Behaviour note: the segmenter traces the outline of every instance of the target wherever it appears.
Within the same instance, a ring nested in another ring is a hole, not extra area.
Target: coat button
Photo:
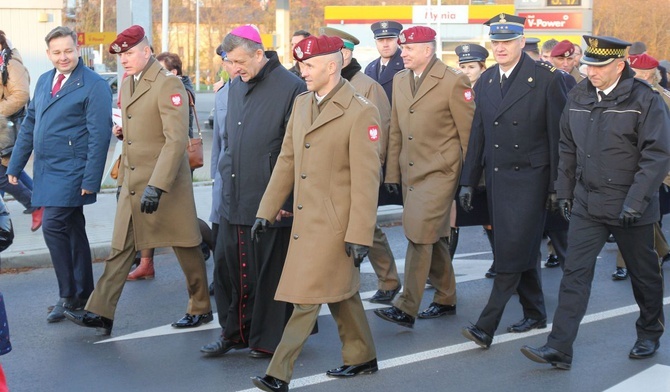
[[[302,173],[301,176],[302,179],[306,179],[307,177],[308,176],[304,173]]]
[[[130,191],[131,196],[132,195],[135,195],[135,191]]]
[[[306,149],[310,148],[310,144],[308,143],[306,143],[305,146],[305,148],[308,148]]]
[[[239,122],[238,121],[238,125],[241,125],[243,123]]]
[[[499,125],[499,122],[495,121],[497,122],[494,122],[494,126],[495,124],[496,126]]]
[[[413,136],[411,134],[408,138],[409,140],[413,140]]]
[[[513,121],[513,123],[512,124],[516,126],[517,124],[518,126],[518,122],[517,121]]]
[[[413,162],[409,162],[409,166],[414,166],[414,163]]]
[[[515,149],[518,149],[519,147],[518,143],[517,145],[516,143],[514,146]]]
[[[231,174],[231,177],[234,178],[235,178],[235,174]]]
[[[131,113],[130,115],[129,113],[127,116],[128,119],[131,119],[132,117]]]
[[[515,171],[518,171],[519,169],[518,165],[517,167],[516,165],[514,168]]]
[[[409,191],[413,191],[414,190],[413,186],[411,186],[407,189],[409,189]]]
[[[132,143],[132,141],[128,140],[127,143],[129,145],[133,144]]]
[[[297,206],[298,210],[302,210],[303,208],[304,207],[300,204]]]
[[[590,158],[592,156],[589,154],[587,154],[587,158]]]
[[[134,166],[130,166],[131,171],[132,170],[135,170],[135,167]]]
[[[500,147],[498,146],[500,145],[496,144],[493,146],[497,149]]]
[[[299,235],[298,234],[294,234],[293,237],[293,238],[297,240],[299,237]]]
[[[410,113],[414,113],[414,109],[410,109]]]
[[[496,166],[494,169],[495,173],[496,172],[499,170]]]

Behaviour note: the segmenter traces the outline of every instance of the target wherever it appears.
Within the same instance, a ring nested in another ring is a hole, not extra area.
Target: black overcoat
[[[567,91],[563,76],[553,68],[537,63],[524,53],[508,80],[508,90],[503,98],[500,83],[500,71],[497,65],[486,70],[475,85],[475,94],[476,109],[467,153],[461,179],[461,185],[476,187],[482,174],[485,170],[489,211],[495,235],[495,263],[498,272],[509,273],[521,272],[533,268],[537,260],[546,215],[545,204],[549,192],[553,190],[553,180],[556,175],[558,160],[559,120],[566,101]]]

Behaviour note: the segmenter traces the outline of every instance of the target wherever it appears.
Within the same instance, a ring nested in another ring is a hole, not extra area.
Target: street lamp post
[[[196,87],[196,91],[200,91],[200,69],[199,58],[200,36],[199,32],[200,16],[200,0],[195,0],[196,4],[196,21],[195,44],[195,63],[196,71],[195,69]]]

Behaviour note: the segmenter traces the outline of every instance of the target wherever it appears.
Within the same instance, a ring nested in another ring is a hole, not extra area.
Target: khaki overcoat
[[[369,76],[359,71],[351,78],[350,82],[355,89],[357,93],[363,96],[376,106],[379,112],[381,121],[380,125],[381,135],[379,141],[380,147],[380,156],[381,164],[384,165],[387,151],[390,125],[391,109],[391,105],[382,86]]]
[[[385,183],[401,183],[404,203],[403,226],[406,237],[416,244],[432,244],[451,233],[449,216],[453,199],[458,185],[463,159],[466,153],[475,106],[474,99],[468,78],[459,70],[448,67],[438,59],[427,72],[415,96],[409,83],[414,74],[409,70],[403,70],[396,74],[393,84],[393,100]]]
[[[310,92],[299,95],[294,104],[279,157],[256,215],[273,223],[276,214],[292,191],[294,196],[294,217],[291,241],[275,299],[297,304],[317,304],[338,302],[351,297],[359,290],[360,273],[346,253],[345,242],[371,246],[376,220],[380,165],[378,154],[378,140],[379,116],[377,108],[363,97],[357,94],[349,82],[344,81],[343,85],[324,106],[313,124],[312,117],[314,94]]]
[[[131,94],[132,76],[125,78],[121,88],[121,99],[124,137],[118,183],[121,188],[117,207],[112,244],[113,249],[122,249],[129,224],[133,224],[136,248],[141,249],[172,246],[185,247],[197,246],[201,241],[196,215],[190,170],[186,149],[188,141],[188,97],[180,79],[161,67],[160,63],[152,57]],[[161,197],[157,211],[152,214],[140,213],[140,200],[147,185],[151,185],[164,191]]]

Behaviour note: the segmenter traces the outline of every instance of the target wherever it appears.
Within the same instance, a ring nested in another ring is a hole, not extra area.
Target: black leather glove
[[[399,184],[395,183],[385,183],[384,185],[386,189],[386,191],[390,194],[399,194]]]
[[[464,211],[469,212],[473,210],[472,203],[472,199],[474,190],[473,187],[467,186],[462,186],[458,196],[460,205]]]
[[[143,194],[141,198],[141,212],[144,213],[151,214],[157,210],[159,203],[160,198],[163,192],[162,190],[153,186],[148,185],[145,189]]]
[[[558,199],[557,202],[557,206],[559,214],[567,221],[570,221],[571,213],[573,204],[571,199]]]
[[[120,186],[117,187],[116,196],[116,200],[118,203],[119,197],[121,190],[122,187]]]
[[[251,235],[254,240],[257,241],[259,240],[261,234],[267,230],[269,226],[269,224],[268,220],[261,218],[257,218],[254,223],[251,230]]]
[[[361,262],[367,255],[369,250],[369,246],[354,244],[346,242],[345,244],[345,248],[347,256],[351,257],[353,254],[354,265],[356,268],[360,267]]]
[[[558,211],[558,207],[557,200],[557,196],[555,192],[552,192],[548,194],[548,195],[545,206],[546,210],[547,210],[553,213]]]
[[[642,214],[634,209],[624,205],[619,217],[619,223],[625,228],[631,227],[636,222],[641,218]]]

